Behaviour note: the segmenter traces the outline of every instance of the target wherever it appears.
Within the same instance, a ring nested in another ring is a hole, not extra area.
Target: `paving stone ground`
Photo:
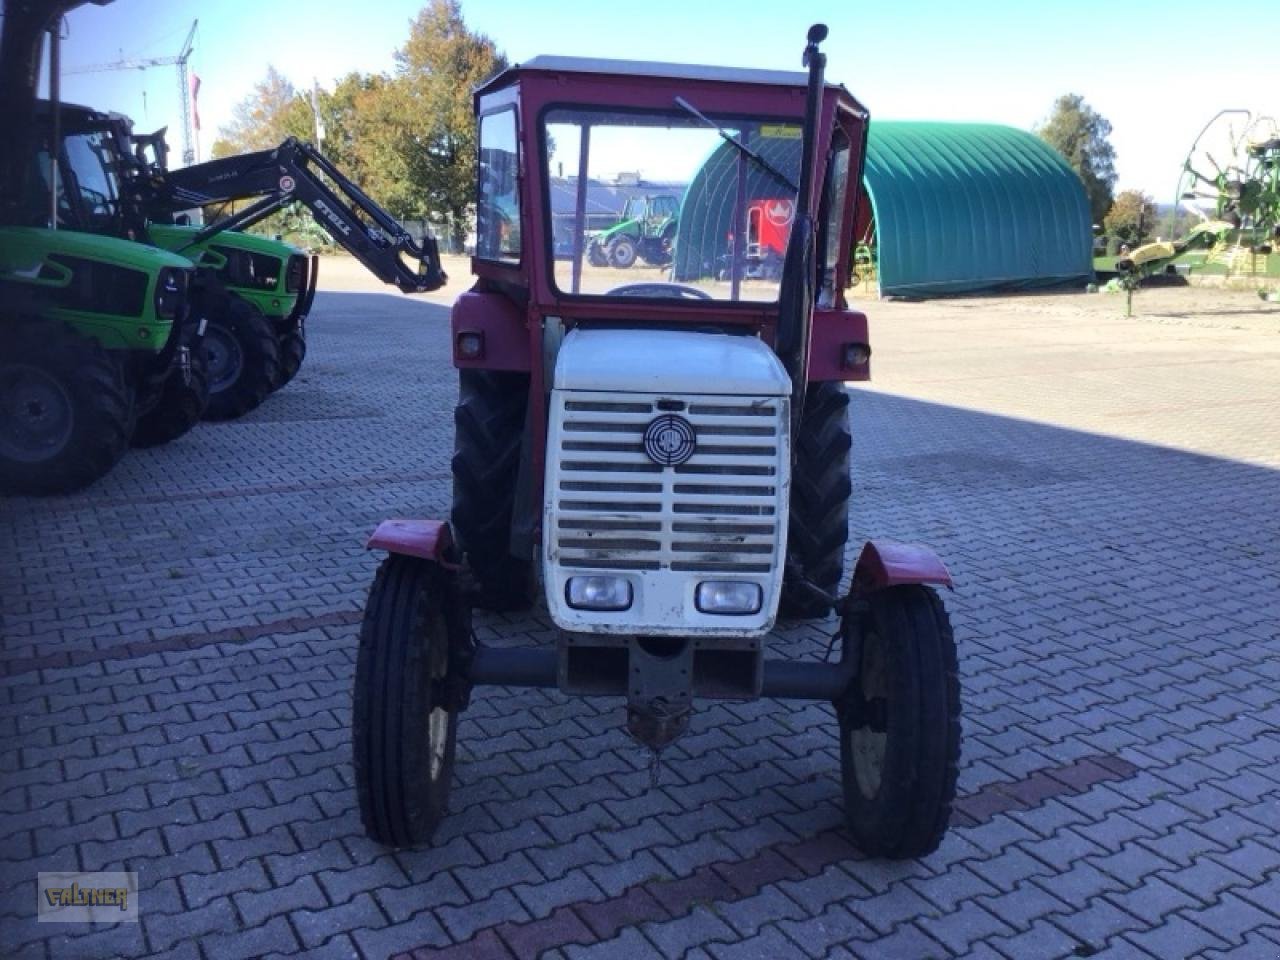
[[[504,689],[478,690],[460,726],[453,808],[433,848],[390,852],[362,837],[352,782],[348,728],[356,627],[375,562],[362,540],[385,515],[447,513],[454,381],[448,361],[447,311],[437,303],[370,293],[322,292],[311,323],[311,352],[298,380],[241,422],[205,425],[167,448],[135,452],[94,489],[67,498],[0,501],[0,958],[496,957],[621,958],[946,957],[1280,957],[1280,317],[1230,297],[1181,310],[1174,290],[1139,296],[1140,320],[1062,297],[872,305],[877,383],[853,389],[855,535],[929,541],[950,563],[958,588],[946,597],[961,650],[965,744],[956,817],[941,850],[918,863],[868,862],[843,837],[834,720],[828,706],[769,702],[704,706],[650,788],[647,757],[621,733],[619,702]],[[141,923],[97,926],[35,923],[37,870],[137,870]],[[482,638],[511,645],[553,642],[545,618],[484,618]],[[787,626],[771,642],[778,656],[820,657],[832,624]]]

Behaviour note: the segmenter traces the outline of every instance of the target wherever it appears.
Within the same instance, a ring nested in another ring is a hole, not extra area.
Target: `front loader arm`
[[[192,243],[199,243],[221,232],[248,227],[291,203],[302,203],[331,237],[383,282],[393,284],[406,294],[440,289],[446,281],[435,240],[427,235],[419,245],[396,220],[310,145],[291,137],[275,149],[216,160],[160,174],[157,180],[157,205],[170,212],[237,199],[258,198],[255,203],[202,229]]]

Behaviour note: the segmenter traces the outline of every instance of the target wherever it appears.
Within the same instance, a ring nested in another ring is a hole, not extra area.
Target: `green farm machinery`
[[[673,194],[632,196],[627,201],[618,223],[590,239],[587,249],[589,261],[595,266],[608,266],[625,269],[629,268],[639,259],[652,266],[663,266],[671,262],[673,247],[678,227],[679,201]]]

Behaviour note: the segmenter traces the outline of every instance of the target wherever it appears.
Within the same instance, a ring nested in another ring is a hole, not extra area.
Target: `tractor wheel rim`
[[[878,634],[868,630],[863,638],[863,654],[857,693],[861,701],[860,725],[851,729],[848,734],[853,770],[859,791],[867,800],[873,800],[878,794],[881,786],[888,738],[885,721],[887,711],[888,693],[884,643]]]
[[[243,353],[237,340],[231,333],[220,325],[210,325],[206,331],[202,343],[207,363],[207,374],[211,393],[221,392],[234,384],[243,365]]]
[[[448,738],[449,726],[452,721],[451,715],[443,708],[437,707],[431,711],[428,722],[429,742],[429,775],[432,782],[436,782],[440,780],[443,771]]]
[[[450,728],[454,720],[453,715],[442,707],[434,706],[428,716],[428,761],[429,777],[432,783],[440,781],[444,771]],[[439,690],[448,675],[448,656],[446,630],[444,623],[439,623],[435,635],[429,645],[430,676],[433,688]]]
[[[70,393],[59,380],[40,368],[23,364],[0,368],[0,414],[3,418],[3,426],[0,430],[0,451],[6,459],[26,463],[37,463],[58,455],[70,440],[74,427],[74,407]]]

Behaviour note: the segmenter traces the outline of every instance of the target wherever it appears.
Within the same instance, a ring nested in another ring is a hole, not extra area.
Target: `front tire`
[[[301,368],[306,354],[306,341],[303,332],[296,328],[292,328],[278,338],[279,365],[277,377],[272,389],[277,390],[290,382]]]
[[[617,238],[610,243],[608,250],[608,255],[611,265],[617,268],[628,269],[634,264],[637,258],[638,252],[635,242],[628,236],[624,235]]]
[[[64,494],[86,487],[111,470],[127,450],[133,425],[133,399],[119,362],[95,340],[60,322],[6,319],[0,337],[0,491],[11,494]]]
[[[166,377],[159,398],[145,413],[138,417],[131,442],[133,446],[143,448],[163,445],[187,433],[202,419],[209,400],[209,389],[206,357],[198,344],[189,351],[189,369],[185,372],[176,364]]]
[[[809,385],[799,430],[794,440],[796,457],[792,479],[787,558],[800,567],[809,581],[830,595],[837,596],[843,571],[845,545],[848,540],[848,506],[851,493],[850,466],[851,439],[848,416],[849,396],[840,382],[822,382]],[[779,616],[785,620],[825,617],[830,609],[806,593],[784,583]]]
[[[218,298],[209,313],[203,343],[208,369],[210,397],[204,417],[210,420],[224,420],[237,418],[254,409],[265,400],[279,374],[279,348],[270,323],[257,307],[232,293]]]
[[[453,499],[451,526],[459,550],[464,553],[480,587],[475,605],[488,610],[513,611],[526,609],[533,604],[536,583],[531,559],[517,558],[510,553],[511,529],[529,389],[529,376],[522,373],[464,369],[459,371],[459,401],[455,411],[455,454],[452,461]]]
[[[368,836],[379,843],[400,848],[429,841],[446,812],[456,752],[456,714],[443,707],[438,697],[448,670],[448,632],[445,615],[446,587],[440,567],[418,558],[391,555],[380,565],[368,599],[357,651],[352,720],[354,772],[361,818]]]
[[[951,625],[941,601],[933,589],[912,585],[889,588],[870,595],[854,632],[861,632],[861,654],[858,676],[837,706],[840,738],[841,768],[847,823],[857,845],[870,856],[897,859],[923,857],[936,849],[945,833],[955,793],[960,752],[959,693],[957,658]]]

